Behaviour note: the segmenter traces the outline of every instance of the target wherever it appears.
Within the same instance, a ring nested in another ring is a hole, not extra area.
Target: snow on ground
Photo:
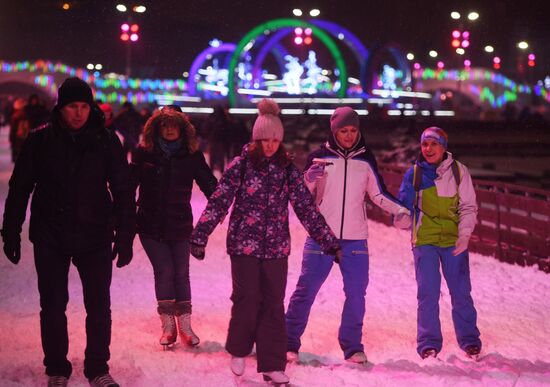
[[[485,357],[478,364],[466,359],[457,345],[452,325],[448,290],[443,284],[440,301],[444,346],[438,360],[422,361],[415,352],[416,322],[416,286],[408,233],[373,222],[369,226],[370,273],[363,338],[369,360],[368,366],[352,366],[345,362],[336,339],[343,299],[341,276],[336,266],[319,293],[304,336],[300,363],[287,366],[292,386],[406,386],[414,385],[437,386],[531,386],[550,385],[550,276],[535,269],[502,264],[494,258],[471,254],[473,296],[479,317],[478,323],[482,336]],[[229,371],[229,358],[224,346],[231,305],[229,298],[231,289],[230,262],[225,252],[226,220],[211,236],[205,261],[191,260],[191,275],[193,298],[193,327],[203,342],[197,350],[178,345],[171,351],[163,351],[158,344],[160,324],[156,311],[152,269],[137,237],[134,246],[134,259],[130,266],[120,269],[115,267],[112,285],[113,329],[110,364],[112,376],[124,386],[258,386],[266,384],[257,373],[254,355],[248,356],[246,374],[238,380]],[[32,246],[28,241],[27,222],[24,227],[21,263],[15,266],[2,256],[0,262],[0,386],[42,386],[46,384],[42,361],[39,327],[39,302],[32,256]],[[83,354],[85,345],[84,324],[85,316],[79,278],[74,266],[70,272],[70,300],[67,312],[70,338],[69,358],[74,368],[70,386],[86,386],[87,382],[82,373]],[[306,234],[293,213],[291,220],[292,252],[290,257],[287,302],[295,286],[300,271],[301,251]],[[5,200],[11,168],[5,127],[0,135],[0,199]],[[196,218],[207,203],[201,193],[196,190],[192,201]]]

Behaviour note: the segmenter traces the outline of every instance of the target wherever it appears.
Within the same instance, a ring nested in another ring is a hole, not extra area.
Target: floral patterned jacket
[[[286,258],[290,253],[290,237],[288,219],[288,206],[289,200],[297,216],[307,231],[320,245],[326,253],[333,254],[340,247],[337,239],[316,207],[313,197],[304,182],[302,174],[293,163],[286,167],[279,166],[271,159],[264,159],[258,169],[253,169],[246,146],[241,156],[235,158],[227,167],[198,222],[190,238],[190,242],[202,246],[207,244],[208,237],[214,229],[224,218],[234,200],[227,237],[227,252],[230,256],[243,255],[266,259]]]

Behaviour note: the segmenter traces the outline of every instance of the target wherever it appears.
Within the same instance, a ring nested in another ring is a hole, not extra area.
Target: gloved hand
[[[13,264],[17,264],[20,260],[21,255],[21,251],[20,234],[12,234],[6,233],[3,229],[1,233],[3,240],[4,245],[3,250],[6,256]]]
[[[190,243],[190,252],[195,258],[199,260],[203,260],[205,256],[205,246],[195,245],[197,244]]]
[[[113,246],[113,254],[112,259],[114,260],[118,255],[116,266],[120,268],[129,264],[133,258],[133,254],[132,245],[127,243],[115,242]]]
[[[467,250],[469,241],[469,237],[467,236],[459,236],[455,244],[455,248],[452,253],[455,257],[456,256]]]
[[[305,179],[308,183],[312,183],[316,180],[322,178],[325,174],[325,164],[321,163],[313,163],[305,173]]]
[[[325,254],[335,256],[334,261],[339,264],[341,261],[343,257],[343,253],[340,247],[338,246],[337,248],[333,247],[329,249],[325,252]]]
[[[410,228],[412,221],[411,223],[411,218],[410,211],[404,207],[401,207],[396,215],[395,215],[393,223],[394,223],[394,226],[400,229],[406,229]]]

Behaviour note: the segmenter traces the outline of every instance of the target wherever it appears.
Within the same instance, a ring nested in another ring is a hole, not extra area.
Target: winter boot
[[[113,380],[112,376],[108,373],[106,373],[106,374],[98,376],[90,380],[90,386],[93,387],[120,387],[120,385]]]
[[[50,387],[67,387],[68,383],[68,378],[64,376],[49,376],[47,386]]]
[[[158,306],[157,310],[159,314],[162,326],[162,335],[159,342],[165,349],[169,346],[175,343],[177,338],[177,330],[175,318],[175,300],[167,300],[165,301],[158,301]]]
[[[190,346],[195,347],[199,345],[200,341],[199,337],[195,334],[191,327],[191,303],[188,301],[184,302],[176,302],[176,317],[178,325],[178,329],[180,337],[183,343]]]

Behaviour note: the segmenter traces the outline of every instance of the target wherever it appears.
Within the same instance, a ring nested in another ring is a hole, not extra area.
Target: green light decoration
[[[228,70],[228,97],[230,106],[236,107],[236,81],[235,70],[244,48],[267,30],[275,30],[288,27],[295,27],[310,28],[313,35],[317,37],[329,50],[336,63],[339,73],[340,88],[337,93],[340,98],[346,97],[347,87],[347,69],[342,54],[340,50],[332,38],[320,28],[312,24],[296,19],[286,19],[275,19],[257,26],[247,33],[239,42],[231,58]]]

